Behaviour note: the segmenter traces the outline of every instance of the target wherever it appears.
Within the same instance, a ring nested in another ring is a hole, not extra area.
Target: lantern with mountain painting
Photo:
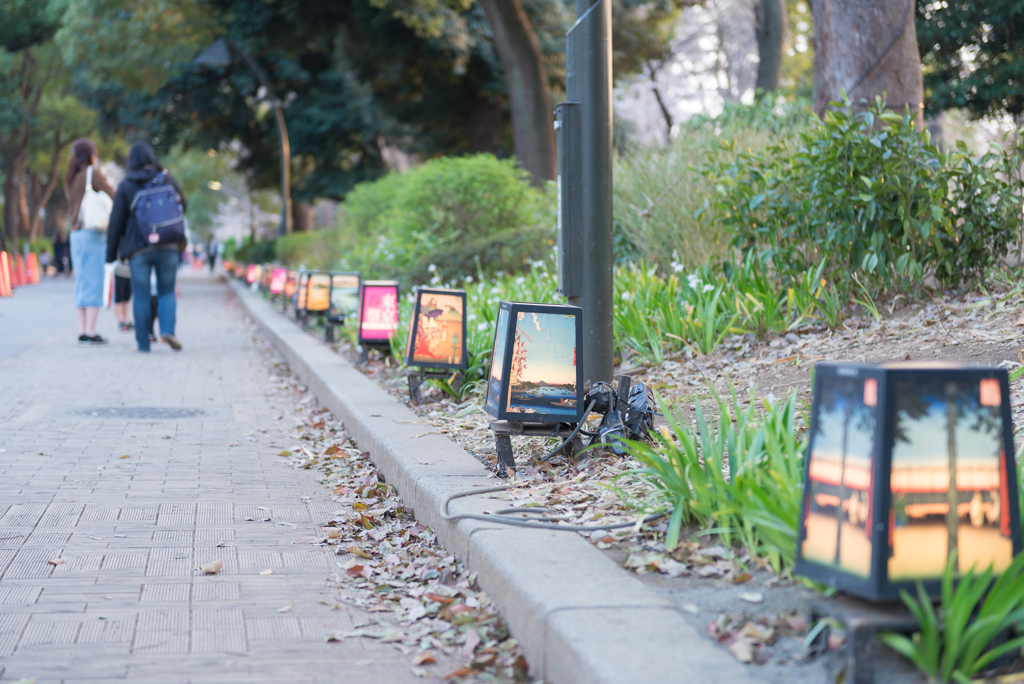
[[[583,389],[582,364],[577,361],[582,345],[582,309],[572,306],[506,302],[501,302],[499,307],[484,408],[487,413],[500,420],[548,423],[576,423],[581,419],[584,407],[582,401]]]
[[[417,288],[414,294],[415,299],[407,343],[407,365],[425,368],[436,368],[464,370],[467,366],[468,358],[465,342],[466,320],[466,292],[457,290]]]
[[[1008,566],[1021,545],[1007,373],[1001,369],[963,367],[937,364],[896,364],[876,366],[819,363],[816,370],[796,572],[864,598],[889,601],[921,581],[929,593],[936,596],[946,563],[955,552],[957,574],[992,567],[997,574]]]

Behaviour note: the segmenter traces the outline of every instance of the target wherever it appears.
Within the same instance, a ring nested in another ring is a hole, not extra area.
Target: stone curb
[[[524,649],[534,676],[556,684],[731,683],[762,681],[756,673],[710,643],[666,601],[576,533],[517,528],[475,521],[444,521],[439,511],[446,495],[476,487],[496,486],[480,462],[444,435],[421,423],[414,412],[236,280],[228,279],[232,289],[299,378],[344,425],[423,523],[430,526],[447,548],[462,558],[500,609],[510,629]],[[495,501],[483,496],[453,500],[450,512],[480,512],[497,507]]]

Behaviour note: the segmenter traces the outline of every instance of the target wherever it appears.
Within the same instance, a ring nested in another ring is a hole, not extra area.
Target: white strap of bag
[[[88,190],[91,191],[93,190],[92,185],[92,170],[93,168],[91,164],[87,169],[87,173],[86,184]]]

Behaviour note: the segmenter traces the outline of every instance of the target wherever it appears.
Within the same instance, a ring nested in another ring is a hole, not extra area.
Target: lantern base
[[[368,363],[368,354],[371,349],[376,349],[383,354],[390,354],[391,349],[390,344],[386,342],[382,344],[378,343],[361,342],[358,348],[360,353],[358,363],[361,365]]]
[[[420,388],[425,381],[431,379],[446,380],[455,392],[460,392],[464,379],[464,371],[457,370],[451,373],[445,370],[422,368],[417,369],[409,368],[406,373],[409,388],[410,404],[416,406],[420,405]]]
[[[497,476],[503,480],[514,476],[516,472],[516,466],[510,437],[517,436],[525,437],[530,436],[553,437],[565,440],[576,428],[575,424],[557,423],[528,423],[521,421],[498,420],[490,423],[490,428],[495,435],[497,460],[496,464]],[[574,460],[584,447],[582,438],[578,434],[562,449],[567,457]]]
[[[881,603],[873,602],[846,595],[829,598],[815,595],[808,600],[811,612],[810,625],[822,618],[831,618],[843,625],[847,633],[844,647],[831,654],[832,661],[829,665],[829,670],[845,670],[845,681],[851,684],[873,684],[875,680],[875,668],[877,644],[877,633],[881,631],[910,632],[920,627],[918,622],[902,602]],[[828,652],[828,628],[826,627],[815,640],[821,646],[816,650],[813,643],[810,652],[824,654]]]

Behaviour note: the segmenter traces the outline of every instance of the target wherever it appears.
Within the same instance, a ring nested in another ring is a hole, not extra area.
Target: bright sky
[[[848,398],[840,395],[831,411],[821,411],[818,416],[818,432],[815,436],[813,458],[840,461],[842,457],[843,426]],[[859,397],[855,400],[847,436],[847,465],[859,464],[865,466],[869,466],[873,445],[873,436],[871,432],[862,428],[858,411],[863,405]],[[862,391],[858,385],[858,392]]]
[[[518,321],[519,330],[523,333],[527,351],[526,369],[521,379],[527,382],[545,382],[549,384],[576,384],[576,370],[573,364],[573,358],[576,339],[574,317],[561,314],[556,314],[525,312],[524,318]]]
[[[930,406],[926,415],[919,420],[905,421],[905,431],[909,439],[909,443],[898,441],[894,445],[892,463],[893,467],[910,466],[943,465],[948,459],[947,408],[944,398],[927,396]],[[998,433],[979,432],[970,429],[975,421],[977,410],[1000,411],[998,408],[979,408],[973,400],[964,417],[958,421],[956,434],[957,461],[972,460],[976,462],[990,460],[997,466],[1000,446]]]

